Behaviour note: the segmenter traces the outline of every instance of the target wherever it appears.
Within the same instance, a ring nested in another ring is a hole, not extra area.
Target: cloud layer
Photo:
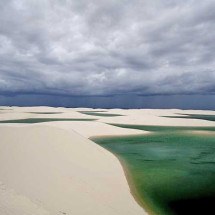
[[[214,58],[215,48],[215,0],[198,1],[190,0],[185,1],[171,0],[116,0],[30,0],[8,0],[0,2],[0,94],[24,94],[28,93],[62,95],[109,95],[134,93],[141,95],[166,94],[215,94],[215,62]]]

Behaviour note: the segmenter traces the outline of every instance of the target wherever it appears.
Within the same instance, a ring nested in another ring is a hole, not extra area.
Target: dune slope
[[[23,127],[3,126],[0,127],[0,134],[1,138],[0,147],[0,181],[7,189],[0,189],[0,210],[1,214],[15,214],[19,215],[38,214],[54,214],[58,215],[63,214],[69,215],[73,214],[80,215],[98,214],[107,215],[131,215],[146,214],[143,210],[135,201],[131,194],[121,166],[117,159],[110,153],[99,146],[79,135],[71,130],[68,132],[61,129],[44,125],[32,125]]]

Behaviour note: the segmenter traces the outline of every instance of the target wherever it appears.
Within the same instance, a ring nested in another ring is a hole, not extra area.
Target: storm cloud
[[[215,50],[215,0],[198,1],[190,0],[183,1],[173,0],[62,0],[8,0],[0,2],[0,94],[40,94],[74,96],[83,95],[113,95],[133,93],[138,95],[193,94],[215,94],[215,62],[214,58]]]

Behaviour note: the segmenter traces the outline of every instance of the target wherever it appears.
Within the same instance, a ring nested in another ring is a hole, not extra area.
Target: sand
[[[1,142],[0,147],[0,178],[1,182],[14,192],[13,199],[19,203],[20,195],[26,198],[25,203],[29,202],[30,207],[34,207],[35,204],[49,214],[105,214],[109,215],[122,214],[144,214],[143,210],[135,201],[131,195],[128,185],[121,166],[117,159],[110,153],[92,142],[72,131],[68,132],[62,129],[40,125],[25,127],[0,127]],[[1,209],[3,214],[14,214],[6,207]],[[19,209],[19,204],[15,206]]]
[[[171,110],[126,110],[114,109],[110,110],[98,109],[100,111],[105,111],[111,114],[121,114],[124,116],[110,117],[90,116],[78,112],[81,111],[93,111],[93,109],[79,108],[74,109],[68,108],[34,107],[0,107],[0,120],[5,120],[31,118],[93,118],[97,120],[91,121],[48,122],[32,124],[0,124],[0,214],[15,215],[28,215],[32,214],[37,215],[58,215],[62,214],[67,215],[95,215],[99,214],[106,215],[142,215],[147,214],[145,210],[139,206],[132,195],[123,170],[117,158],[111,153],[89,140],[89,138],[94,136],[123,135],[147,135],[148,132],[132,129],[120,128],[106,123],[114,123],[148,125],[195,126],[215,126],[215,122],[203,120],[166,118],[161,116],[170,116],[193,113],[198,114],[215,114],[213,111]],[[44,114],[44,112],[56,112],[56,114]]]

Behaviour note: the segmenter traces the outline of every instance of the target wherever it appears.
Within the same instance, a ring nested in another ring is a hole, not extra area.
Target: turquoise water
[[[139,200],[143,206],[149,210],[153,214],[161,214],[170,215],[175,214],[179,215],[192,214],[215,214],[214,206],[215,200],[215,135],[205,135],[193,134],[189,131],[196,130],[215,131],[215,128],[173,127],[148,126],[117,125],[123,127],[140,129],[152,131],[150,135],[118,137],[92,138],[92,140],[110,151],[119,157],[122,162],[125,163],[129,176],[128,181],[134,186],[133,193]],[[210,213],[204,212],[210,209],[214,211]]]
[[[39,123],[44,122],[59,121],[93,121],[96,119],[83,119],[77,118],[79,119],[73,118],[70,119],[66,118],[28,118],[26,119],[22,119],[12,120],[8,120],[0,121],[0,123]]]

